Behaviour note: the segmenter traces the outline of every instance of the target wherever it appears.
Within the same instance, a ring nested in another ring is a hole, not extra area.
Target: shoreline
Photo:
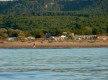
[[[93,42],[83,41],[80,42],[76,41],[71,41],[65,42],[67,41],[63,42],[50,42],[44,41],[46,42],[34,41],[24,41],[26,42],[17,41],[11,42],[7,41],[4,41],[0,42],[0,48],[8,48],[6,49],[11,48],[38,48],[36,49],[41,48],[43,49],[48,48],[56,48],[54,49],[61,48],[108,48],[108,42],[100,41]]]

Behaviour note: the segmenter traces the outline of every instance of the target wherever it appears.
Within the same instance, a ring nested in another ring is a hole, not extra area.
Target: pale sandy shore
[[[10,42],[8,41],[0,41],[0,48],[93,48],[104,47],[108,47],[108,42],[102,42],[104,41],[99,42],[101,41],[95,42],[84,41],[80,42],[75,41],[61,42],[46,42],[48,41],[45,42],[33,41],[34,42],[30,41],[23,42],[19,41]],[[35,43],[35,47],[34,45]]]

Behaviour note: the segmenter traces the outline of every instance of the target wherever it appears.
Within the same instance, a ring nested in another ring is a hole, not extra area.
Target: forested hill
[[[108,0],[97,0],[97,1],[87,8],[86,9],[94,13],[108,13]]]
[[[38,13],[46,12],[51,11],[55,12],[56,11],[76,11],[85,10],[94,12],[98,11],[96,12],[108,12],[108,4],[107,6],[108,0],[15,0],[13,1],[0,1],[0,13],[4,13],[19,14],[29,14],[36,15]]]
[[[18,37],[19,35],[30,36],[41,37],[41,35],[45,35],[46,33],[50,33],[53,35],[58,36],[62,34],[64,32],[79,34],[108,34],[108,4],[107,6],[108,0],[15,0],[13,1],[0,1],[0,37]],[[19,34],[22,33],[23,31],[23,34]],[[21,30],[21,32],[18,31]]]

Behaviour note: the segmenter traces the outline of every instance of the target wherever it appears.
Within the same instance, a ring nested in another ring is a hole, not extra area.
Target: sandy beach
[[[102,47],[108,47],[108,42],[100,41],[90,42],[92,41],[80,41],[82,42],[74,41],[70,41],[66,42],[68,41],[62,42],[50,42],[44,41],[46,42],[34,41],[25,41],[27,42],[15,41],[11,42],[7,41],[0,41],[0,48],[90,48],[94,47],[92,48],[97,47],[95,48]]]

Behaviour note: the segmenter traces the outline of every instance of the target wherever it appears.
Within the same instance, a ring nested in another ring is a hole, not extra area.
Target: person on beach
[[[37,47],[36,46],[35,42],[33,45],[33,48]]]

